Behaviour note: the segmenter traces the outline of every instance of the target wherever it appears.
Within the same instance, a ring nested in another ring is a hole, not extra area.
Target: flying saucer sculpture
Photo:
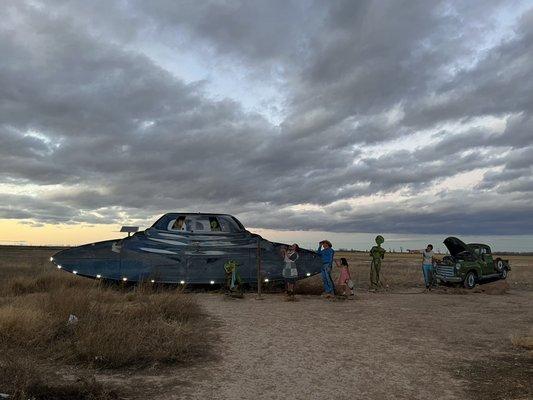
[[[261,265],[261,279],[268,281],[283,280],[282,273],[284,265],[282,250],[287,245],[268,241],[248,231],[244,227],[235,217],[225,214],[211,214],[169,213],[164,215],[149,228],[123,239],[98,242],[63,250],[54,255],[51,260],[59,269],[86,277],[118,281],[187,284],[223,284],[225,277],[224,265],[229,261],[236,261],[239,266],[239,273],[244,283],[257,283],[257,263],[259,254]],[[300,249],[297,264],[300,279],[319,273],[322,265],[320,258],[314,251]]]

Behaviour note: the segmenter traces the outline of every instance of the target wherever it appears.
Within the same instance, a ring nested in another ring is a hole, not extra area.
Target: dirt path
[[[189,381],[188,385],[178,385],[174,391],[166,392],[163,398],[208,399],[428,399],[466,399],[477,372],[489,377],[487,367],[519,353],[511,348],[510,335],[526,332],[533,324],[533,293],[523,291],[502,296],[429,294],[359,294],[357,300],[332,302],[315,297],[301,296],[299,303],[284,302],[281,295],[267,295],[263,301],[256,301],[252,295],[243,300],[228,300],[214,294],[198,294],[198,300],[220,324],[221,341],[216,346],[221,359],[180,371],[179,382]],[[530,374],[531,364],[514,366]],[[527,384],[522,390],[526,399],[532,386]],[[519,390],[512,398],[522,398]]]

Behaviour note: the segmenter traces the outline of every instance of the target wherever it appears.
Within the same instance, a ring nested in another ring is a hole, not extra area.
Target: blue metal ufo
[[[98,242],[67,249],[56,253],[50,260],[60,269],[85,277],[117,281],[183,284],[223,284],[225,279],[224,265],[231,260],[238,262],[240,275],[244,283],[257,283],[257,266],[259,257],[261,268],[261,279],[272,281],[283,280],[282,271],[285,264],[282,252],[286,244],[271,242],[246,230],[242,224],[234,217],[226,214],[182,213],[168,213],[159,218],[150,228],[123,239]],[[313,251],[300,249],[297,262],[298,280],[319,273],[322,265],[320,257]]]

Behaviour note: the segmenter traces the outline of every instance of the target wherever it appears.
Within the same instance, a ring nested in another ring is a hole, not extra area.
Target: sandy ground
[[[404,293],[360,293],[355,301],[328,301],[315,296],[300,296],[298,302],[285,302],[282,295],[267,295],[259,302],[251,294],[242,300],[225,298],[218,294],[196,294],[198,300],[219,326],[220,336],[215,349],[220,358],[171,373],[143,377],[144,384],[153,385],[153,398],[178,399],[403,399],[530,399],[533,394],[533,361],[526,353],[512,347],[510,339],[512,335],[524,333],[533,325],[533,293],[529,291],[515,291],[505,295],[468,294],[460,295],[438,293],[422,294],[415,289]]]

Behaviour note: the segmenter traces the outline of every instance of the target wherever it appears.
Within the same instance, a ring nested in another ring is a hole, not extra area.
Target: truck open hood
[[[444,240],[444,244],[447,248],[449,252],[452,257],[456,257],[459,254],[466,251],[470,252],[470,249],[466,243],[455,237],[449,237]]]

